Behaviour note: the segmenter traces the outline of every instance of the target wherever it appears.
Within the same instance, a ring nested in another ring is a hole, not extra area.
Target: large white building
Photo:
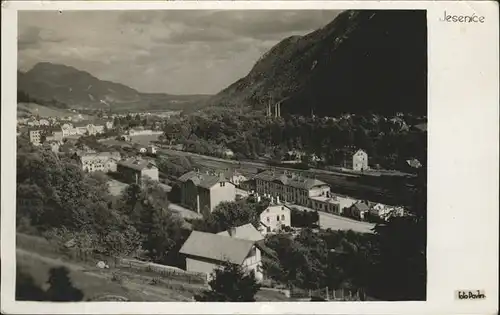
[[[29,133],[30,141],[33,145],[37,146],[41,145],[41,130],[30,130]]]
[[[94,153],[82,153],[80,156],[80,164],[83,170],[87,172],[94,172],[99,171],[107,173],[108,172],[116,172],[117,168],[117,164],[120,160],[121,156],[119,152],[98,152]]]
[[[310,207],[311,205],[310,197],[325,196],[330,192],[330,186],[326,183],[317,179],[302,176],[297,174],[286,172],[285,173],[272,170],[268,170],[255,175],[256,187],[256,192],[261,195],[269,195],[273,197],[278,197],[284,202]]]
[[[105,123],[79,122],[71,123],[67,122],[61,126],[61,130],[63,134],[63,138],[64,137],[79,135],[95,135],[100,134],[105,132]]]

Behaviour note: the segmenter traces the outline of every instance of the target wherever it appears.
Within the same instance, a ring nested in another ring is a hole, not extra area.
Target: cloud
[[[163,17],[163,23],[182,23],[188,28],[190,27],[194,29],[201,30],[212,34],[216,32],[225,33],[227,37],[230,33],[233,38],[238,37],[242,37],[260,39],[280,39],[283,33],[300,33],[309,32],[331,21],[340,11],[309,10],[297,11],[272,10],[224,10],[220,11],[199,11],[195,13],[189,11],[167,12]]]
[[[60,13],[47,11],[19,11],[19,23],[18,60],[20,69],[27,70],[38,62],[47,61],[69,65],[88,72],[102,79],[123,83],[144,92],[161,92],[182,94],[215,93],[247,74],[262,54],[286,37],[293,35],[304,35],[327,24],[337,15],[339,11],[316,11],[248,10],[244,11],[171,10],[167,11],[77,11]]]
[[[57,36],[55,32],[49,30],[45,30],[35,26],[30,26],[23,30],[18,36],[18,49],[20,50],[31,49],[40,47],[41,43],[45,42],[52,43],[62,42],[63,38]]]

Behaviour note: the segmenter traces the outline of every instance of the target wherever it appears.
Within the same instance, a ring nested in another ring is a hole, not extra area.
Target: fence
[[[129,259],[116,259],[116,266],[122,268],[127,268],[147,274],[153,276],[158,276],[165,279],[176,280],[182,281],[191,284],[205,284],[207,279],[206,274],[202,273],[189,272],[179,269],[173,267],[165,266],[137,260]]]
[[[83,252],[77,249],[71,248],[60,247],[52,243],[41,237],[33,236],[17,233],[16,238],[17,247],[44,255],[52,256],[70,261],[75,261],[95,264],[99,261],[105,261],[111,268],[132,269],[136,272],[140,272],[151,277],[159,277],[165,280],[177,280],[191,284],[205,284],[207,279],[206,273],[199,273],[189,272],[178,268],[132,259],[112,257],[97,253]]]
[[[313,300],[317,299],[331,301],[363,301],[367,300],[366,294],[360,290],[338,289],[330,289],[327,287],[322,289],[312,290],[307,290],[296,288],[290,288],[290,298],[299,299],[304,299]]]

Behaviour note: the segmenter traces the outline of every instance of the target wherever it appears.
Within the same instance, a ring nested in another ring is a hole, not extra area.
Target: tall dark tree
[[[202,294],[194,296],[197,301],[230,302],[251,302],[255,301],[255,294],[259,291],[260,287],[256,280],[253,272],[248,273],[243,270],[241,266],[227,262],[214,271],[212,280],[209,281],[210,289],[205,291]]]
[[[409,208],[412,215],[403,217],[394,217],[387,223],[377,225],[375,229],[379,247],[374,256],[375,260],[374,277],[370,290],[373,296],[385,300],[426,300],[427,271],[426,254],[427,235],[426,218],[427,186],[426,169],[422,168],[416,181],[416,188],[411,197]]]
[[[48,282],[50,286],[47,290],[47,296],[48,300],[53,301],[81,301],[83,298],[83,293],[79,288],[74,287],[69,276],[69,270],[64,267],[59,267],[50,269]]]

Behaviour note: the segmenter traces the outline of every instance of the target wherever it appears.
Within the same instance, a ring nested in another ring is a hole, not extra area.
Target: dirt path
[[[65,261],[59,259],[47,257],[36,253],[19,248],[16,248],[16,254],[18,255],[33,258],[44,262],[51,265],[62,266],[66,267],[71,271],[84,273],[89,276],[103,279],[110,281],[111,274],[108,270],[104,271],[98,270],[93,271],[86,266],[71,262]],[[141,284],[134,282],[126,281],[121,285],[125,288],[131,291],[135,291],[143,294],[149,296],[149,298],[159,301],[190,301],[192,300],[173,291],[159,287],[155,287],[145,284]]]

